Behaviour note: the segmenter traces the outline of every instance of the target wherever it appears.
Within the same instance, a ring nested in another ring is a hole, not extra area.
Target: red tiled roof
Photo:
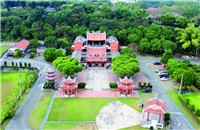
[[[87,35],[87,40],[92,41],[105,41],[106,39],[106,33],[101,33],[97,32],[91,33],[88,32]]]
[[[14,48],[25,49],[29,46],[29,41],[28,41],[24,39],[22,40],[15,45]]]
[[[125,85],[128,85],[133,83],[132,80],[128,79],[123,79],[119,82]]]
[[[165,102],[160,100],[156,98],[154,99],[149,100],[146,104],[146,106],[144,110],[146,112],[150,112],[160,114],[164,114],[165,113],[166,103]]]

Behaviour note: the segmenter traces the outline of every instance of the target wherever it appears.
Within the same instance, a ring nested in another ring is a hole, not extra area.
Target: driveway
[[[171,129],[176,130],[192,130],[194,129],[183,114],[172,100],[168,94],[167,93],[166,87],[164,83],[162,81],[158,80],[158,75],[154,71],[149,65],[156,61],[159,61],[160,59],[161,58],[153,57],[141,57],[141,55],[138,59],[141,67],[141,71],[147,75],[147,76],[151,82],[153,86],[153,92],[157,93],[157,96],[165,101],[167,106],[166,107],[167,111],[170,112],[171,112]]]

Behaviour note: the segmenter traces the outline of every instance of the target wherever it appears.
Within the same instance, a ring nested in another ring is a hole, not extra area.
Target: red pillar
[[[161,120],[161,114],[159,114],[159,122],[158,120],[159,124]]]
[[[149,120],[149,113],[148,111],[147,120],[148,122]]]

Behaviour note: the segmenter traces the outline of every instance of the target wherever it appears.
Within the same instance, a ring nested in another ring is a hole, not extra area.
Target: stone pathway
[[[97,91],[89,90],[85,89],[87,90],[78,90],[78,97],[81,98],[109,98],[124,97],[119,95],[119,91],[117,90],[109,90]],[[56,98],[66,98],[65,94],[64,96],[61,90],[57,90],[56,93]],[[137,92],[130,97],[128,98],[138,98],[139,96]]]

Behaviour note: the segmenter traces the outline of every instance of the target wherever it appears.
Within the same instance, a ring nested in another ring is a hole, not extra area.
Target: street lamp
[[[181,92],[183,81],[183,72],[181,75],[181,81],[179,89],[179,95]]]

